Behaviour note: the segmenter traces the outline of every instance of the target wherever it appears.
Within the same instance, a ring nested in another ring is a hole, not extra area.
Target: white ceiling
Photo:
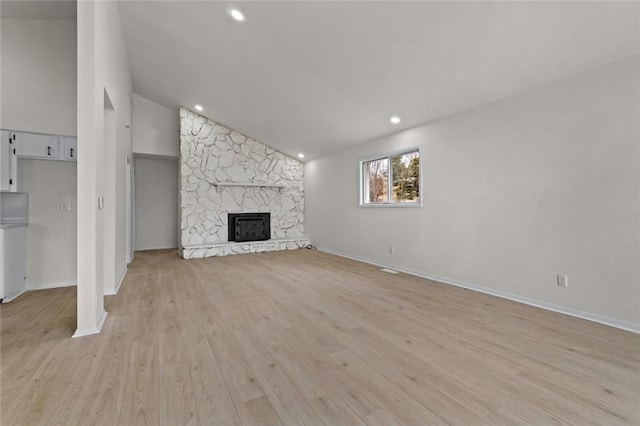
[[[248,18],[244,24],[232,22],[226,13],[228,2],[130,1],[119,4],[136,93],[169,107],[203,105],[205,115],[290,155],[304,152],[308,160],[354,144],[443,117],[640,53],[640,2],[237,2]],[[393,113],[403,117],[398,126],[390,125],[389,118]]]

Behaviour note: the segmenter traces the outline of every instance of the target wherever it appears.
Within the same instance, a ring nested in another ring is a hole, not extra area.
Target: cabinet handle
[[[72,148],[70,148],[70,158],[73,158],[74,156],[74,149]]]
[[[50,156],[51,156],[51,146],[48,146],[47,149],[47,155]]]

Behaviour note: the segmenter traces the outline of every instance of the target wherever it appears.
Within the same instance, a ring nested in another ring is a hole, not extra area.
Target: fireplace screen
[[[270,213],[230,213],[228,216],[228,240],[237,242],[270,240]]]

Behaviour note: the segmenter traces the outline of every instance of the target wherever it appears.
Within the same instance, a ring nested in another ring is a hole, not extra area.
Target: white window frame
[[[370,156],[359,160],[359,207],[372,208],[384,207],[401,208],[409,208],[422,207],[423,199],[423,185],[422,187],[423,163],[421,146],[404,149],[388,153]],[[417,151],[420,159],[419,164],[418,176],[419,186],[419,201],[415,202],[396,202],[392,201],[393,195],[393,182],[391,158],[401,155],[411,153]],[[389,172],[387,185],[388,201],[377,203],[365,203],[365,197],[366,193],[364,189],[365,184],[364,179],[364,163],[382,159],[388,159],[389,163]]]

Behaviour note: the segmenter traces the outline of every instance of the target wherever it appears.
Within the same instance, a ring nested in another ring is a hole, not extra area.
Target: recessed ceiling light
[[[200,112],[203,111],[203,107],[200,105],[195,105],[195,109]]]
[[[228,10],[228,14],[232,17],[231,18],[238,22],[245,22],[246,20],[245,16],[239,9],[235,8],[232,8]]]
[[[401,120],[400,119],[398,116],[394,116],[390,118],[390,122],[393,124],[397,124],[400,123]]]
[[[302,159],[303,157],[304,159],[304,154],[300,153],[299,152],[298,157]]]

